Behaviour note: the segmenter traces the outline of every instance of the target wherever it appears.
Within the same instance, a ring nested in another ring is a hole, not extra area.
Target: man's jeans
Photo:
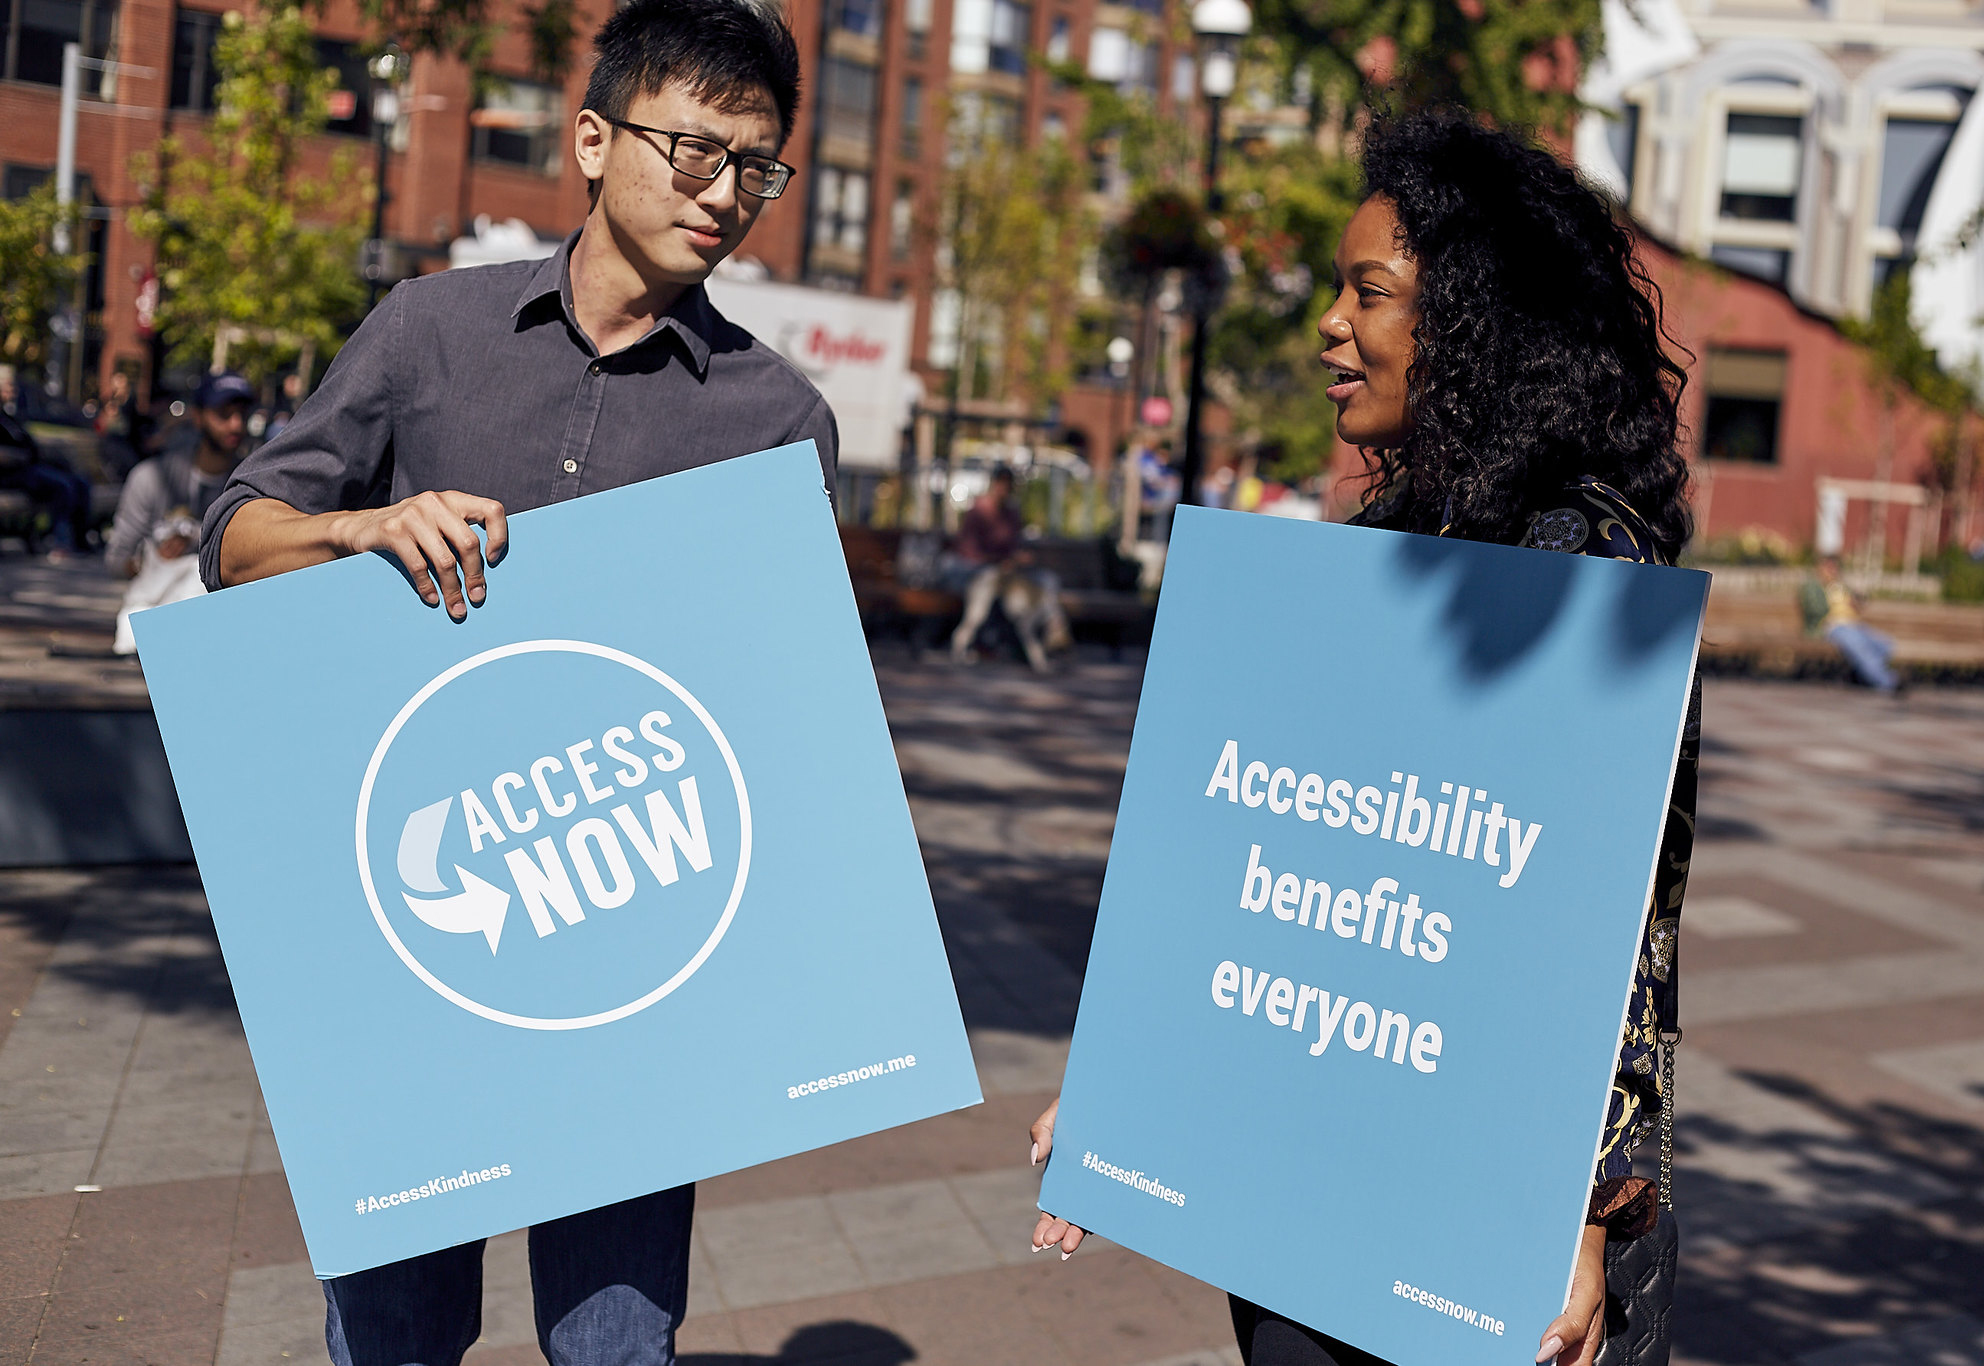
[[[685,1310],[694,1186],[684,1186],[532,1227],[528,1238],[539,1347],[552,1366],[672,1366],[675,1336]],[[326,1341],[335,1366],[456,1366],[481,1333],[483,1242],[475,1242],[327,1281]]]
[[[1826,631],[1827,638],[1841,651],[1864,683],[1885,693],[1894,693],[1900,682],[1888,665],[1888,660],[1893,651],[1893,644],[1887,637],[1859,622],[1836,624]]]

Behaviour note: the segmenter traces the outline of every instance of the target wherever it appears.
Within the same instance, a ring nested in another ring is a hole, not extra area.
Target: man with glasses
[[[701,283],[788,185],[792,169],[777,160],[797,110],[799,75],[794,40],[773,7],[744,0],[632,0],[600,29],[585,107],[575,118],[575,155],[593,196],[586,222],[550,259],[448,272],[402,283],[369,315],[284,431],[242,464],[206,516],[200,570],[211,589],[375,550],[395,557],[421,598],[459,622],[486,597],[485,559],[475,528],[486,533],[488,565],[506,557],[505,514],[811,437],[830,488],[838,444],[827,404],[798,370],[713,310]],[[533,1227],[529,1244],[539,1344],[553,1366],[669,1366],[685,1304],[693,1187],[683,1187]],[[454,1366],[480,1333],[481,1242],[327,1281],[327,1342],[338,1366]],[[640,591],[649,585],[592,585],[604,591]],[[577,589],[586,566],[569,566]]]
[[[484,553],[473,528],[484,528],[489,564],[509,550],[504,514],[812,437],[830,486],[837,456],[837,429],[824,399],[792,365],[715,311],[700,284],[740,244],[761,211],[787,189],[793,170],[777,159],[796,116],[800,73],[793,39],[776,9],[742,0],[635,0],[601,27],[584,109],[576,116],[575,154],[593,200],[585,223],[547,260],[453,271],[402,282],[366,319],[281,435],[245,461],[206,519],[201,568],[212,589],[359,552],[385,551],[398,560],[421,599],[460,622],[487,592]]]

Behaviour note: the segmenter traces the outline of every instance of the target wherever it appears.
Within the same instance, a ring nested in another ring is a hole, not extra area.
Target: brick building
[[[1606,0],[1606,58],[1587,73],[1582,94],[1592,106],[1575,139],[1579,169],[1612,192],[1663,246],[1648,244],[1648,263],[1665,291],[1669,324],[1696,356],[1687,411],[1697,469],[1697,512],[1708,540],[1760,526],[1803,546],[1813,539],[1820,479],[1924,484],[1949,425],[1911,397],[1887,395],[1862,351],[1843,337],[1835,320],[1868,314],[1877,290],[1898,270],[1911,270],[1912,318],[1949,369],[1961,373],[1984,349],[1984,242],[1961,240],[1984,188],[1984,10],[1953,0],[1832,0],[1819,4],[1748,0]],[[1940,533],[1968,542],[1980,532],[1974,434],[1958,449],[1955,473],[1969,477],[1943,501]],[[1905,540],[1904,509],[1890,507],[1889,548]],[[1854,507],[1847,541],[1861,544],[1869,506]]]
[[[945,302],[935,285],[935,234],[927,229],[939,210],[947,120],[957,109],[1024,142],[1079,124],[1078,100],[1029,59],[1029,52],[1082,61],[1091,73],[1169,104],[1179,61],[1158,0],[1121,5],[1082,0],[790,0],[808,90],[786,156],[801,170],[794,189],[763,214],[743,250],[778,279],[917,302],[912,356],[934,394],[956,339],[943,333]],[[124,219],[158,139],[171,131],[198,135],[213,104],[212,44],[228,4],[212,0],[0,0],[0,160],[8,196],[22,194],[49,175],[56,161],[61,44],[77,40],[86,54],[126,65],[87,77],[78,120],[79,196],[93,207],[83,390],[90,393],[117,366],[151,379],[155,349],[139,328],[139,295],[153,264],[149,247],[129,234]],[[547,242],[575,229],[586,211],[585,183],[570,155],[570,125],[584,93],[587,42],[612,0],[578,0],[579,47],[562,86],[531,80],[528,44],[520,32],[499,39],[487,68],[503,80],[479,98],[462,62],[425,55],[415,58],[388,155],[386,233],[398,268],[415,273],[446,266],[450,242],[472,232],[477,219],[520,220]],[[315,18],[323,60],[343,73],[337,120],[311,152],[318,172],[343,148],[363,167],[354,195],[368,182],[376,146],[363,44],[370,36],[351,0],[331,0]],[[1099,452],[1113,448],[1129,408],[1106,387],[1071,394],[1068,419]]]

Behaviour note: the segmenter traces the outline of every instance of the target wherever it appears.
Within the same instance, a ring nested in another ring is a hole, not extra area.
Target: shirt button
[[[596,361],[589,365],[588,369],[590,374],[597,376],[601,373],[602,367],[600,363]]]
[[[563,468],[566,473],[576,473],[578,467],[576,460],[568,459],[563,462]]]

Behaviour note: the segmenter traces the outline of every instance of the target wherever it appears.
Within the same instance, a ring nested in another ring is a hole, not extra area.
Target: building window
[[[926,364],[934,369],[945,370],[956,368],[959,363],[962,318],[961,299],[957,290],[948,288],[940,290],[930,297],[928,330],[925,354]]]
[[[906,181],[899,184],[891,207],[890,226],[891,253],[896,260],[906,259],[910,255],[914,239],[914,197],[915,185]]]
[[[1885,125],[1876,225],[1897,234],[1903,255],[1912,250],[1931,191],[1957,126],[1951,121],[1892,118]]]
[[[995,71],[1018,74],[1026,72],[1032,13],[1031,5],[1012,0],[957,0],[953,10],[952,71],[970,73]]]
[[[923,109],[924,99],[923,82],[918,77],[909,77],[903,83],[901,122],[901,147],[904,157],[915,159],[920,152],[924,113]]]
[[[562,92],[554,87],[513,79],[501,79],[480,97],[470,115],[472,154],[478,158],[527,168],[548,175],[555,175],[560,171],[563,140]]]
[[[843,31],[865,38],[880,38],[883,18],[882,0],[834,0],[833,13],[836,26]]]
[[[214,110],[217,79],[213,58],[215,41],[222,27],[223,15],[198,11],[180,10],[175,19],[173,57],[170,91],[170,108],[205,113]]]
[[[1627,205],[1632,204],[1641,113],[1640,104],[1628,102],[1624,104],[1617,117],[1605,119],[1605,137],[1614,160],[1621,173],[1622,202]]]
[[[85,58],[104,59],[116,56],[119,8],[115,0],[0,0],[0,78],[57,86],[61,83],[62,52],[65,43],[78,42]],[[112,75],[85,70],[82,77],[85,93],[109,98]]]
[[[865,149],[873,146],[877,98],[877,72],[874,67],[836,57],[828,57],[821,67],[822,132],[824,137],[843,141]]]
[[[1014,74],[1023,74],[1027,68],[1027,56],[1030,44],[1032,16],[1031,6],[1011,0],[993,0],[990,58],[991,69]]]
[[[1021,108],[1018,101],[1009,97],[977,91],[958,92],[953,101],[954,138],[964,143],[1000,143],[1017,146],[1022,131]]]
[[[1774,465],[1778,460],[1779,423],[1788,362],[1784,352],[1710,348],[1706,360],[1706,410],[1703,422],[1703,453],[1708,459]]]
[[[869,179],[866,173],[825,165],[817,171],[812,208],[812,242],[815,247],[833,249],[859,257],[866,249]]]
[[[1801,117],[1733,112],[1728,115],[1720,208],[1721,217],[1728,219],[1788,223],[1794,221],[1802,155]]]
[[[338,86],[331,94],[327,131],[361,137],[369,137],[373,129],[371,114],[371,81],[365,56],[353,43],[320,39],[316,43],[318,61],[325,67],[336,70],[339,78]]]
[[[1190,101],[1196,93],[1198,86],[1197,63],[1191,53],[1182,51],[1173,55],[1170,83],[1172,100],[1181,102]]]
[[[1159,53],[1156,45],[1135,40],[1124,29],[1099,27],[1091,32],[1087,70],[1092,78],[1112,84],[1124,91],[1143,90],[1154,94],[1159,86]]]
[[[1069,20],[1064,16],[1056,16],[1052,22],[1049,39],[1045,51],[1047,59],[1054,62],[1064,62],[1069,59],[1071,47],[1071,33]]]
[[[1738,273],[1754,277],[1779,286],[1785,286],[1788,280],[1790,260],[1790,251],[1783,249],[1752,247],[1719,243],[1711,248],[1710,257],[1713,262]]]

